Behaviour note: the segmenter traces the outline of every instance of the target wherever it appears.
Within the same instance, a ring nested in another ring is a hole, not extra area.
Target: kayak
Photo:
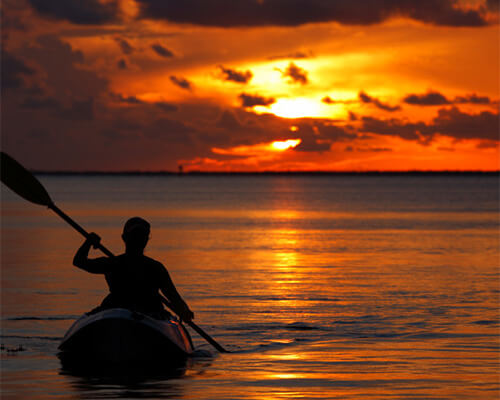
[[[74,322],[63,338],[59,346],[61,360],[93,363],[129,364],[145,361],[149,363],[156,361],[166,364],[172,363],[184,359],[193,353],[193,345],[189,334],[183,325],[173,317],[162,319],[157,319],[141,313],[121,308],[114,308],[92,313],[87,313]]]

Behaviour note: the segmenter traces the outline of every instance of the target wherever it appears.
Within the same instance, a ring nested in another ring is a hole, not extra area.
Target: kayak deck
[[[61,358],[90,362],[123,363],[132,363],[159,360],[164,364],[185,358],[193,353],[193,346],[189,334],[181,323],[173,319],[156,319],[141,313],[119,308],[114,308],[101,311],[94,314],[85,314],[72,325],[65,335],[59,347]]]

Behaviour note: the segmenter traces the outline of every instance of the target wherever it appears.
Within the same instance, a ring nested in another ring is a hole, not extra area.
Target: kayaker
[[[123,229],[122,238],[125,244],[125,253],[115,257],[101,257],[93,259],[88,258],[89,250],[93,245],[94,249],[100,242],[100,238],[96,233],[91,233],[88,238],[77,251],[74,257],[73,264],[77,267],[91,273],[104,274],[111,293],[104,299],[99,309],[120,307],[134,310],[149,314],[160,314],[164,311],[159,290],[170,302],[175,312],[185,321],[189,321],[195,317],[193,313],[179,294],[165,267],[159,262],[144,255],[144,250],[148,242],[150,234],[150,224],[145,220],[139,217],[133,217],[126,222]]]

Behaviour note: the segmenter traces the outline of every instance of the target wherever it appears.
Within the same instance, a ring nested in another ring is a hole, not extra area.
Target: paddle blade
[[[0,152],[0,169],[1,181],[13,191],[25,199],[33,203],[48,206],[52,204],[52,200],[46,190],[33,174],[27,170],[19,163],[4,152]]]

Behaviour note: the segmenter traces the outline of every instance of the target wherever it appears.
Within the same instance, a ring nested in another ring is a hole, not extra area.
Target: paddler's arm
[[[88,256],[91,247],[96,248],[99,244],[101,239],[98,235],[94,233],[90,233],[86,240],[77,251],[74,257],[73,261],[73,265],[88,272],[93,273],[103,273],[101,264],[101,258],[95,259],[89,259]]]
[[[190,321],[194,318],[194,314],[189,308],[185,301],[182,298],[175,287],[175,286],[166,269],[163,267],[164,270],[162,282],[161,291],[167,299],[171,302],[173,309],[179,316],[182,320],[186,321]]]

